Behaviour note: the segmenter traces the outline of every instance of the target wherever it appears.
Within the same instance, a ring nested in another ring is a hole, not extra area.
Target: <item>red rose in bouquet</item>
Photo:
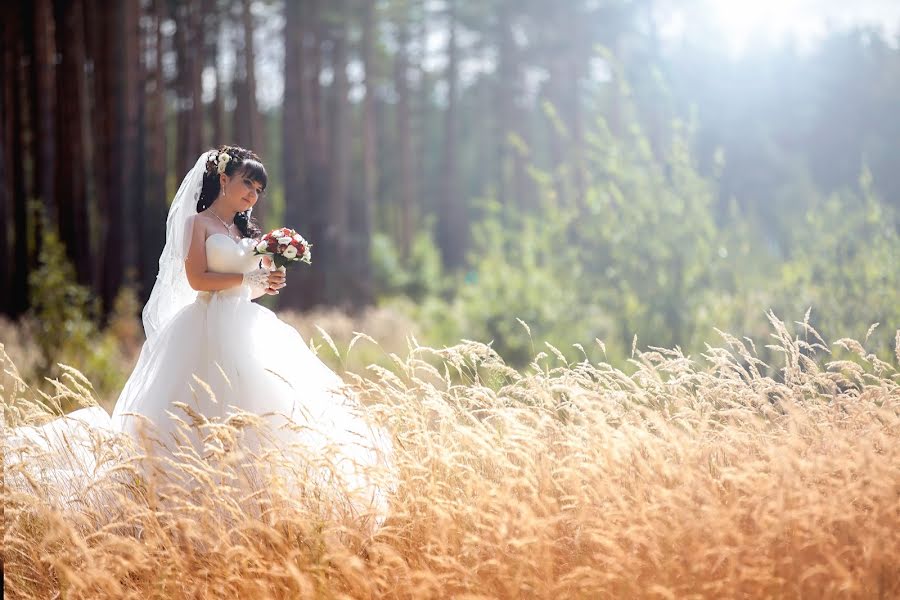
[[[281,227],[273,230],[263,236],[255,247],[255,255],[270,255],[276,267],[282,268],[293,262],[304,262],[311,265],[310,244],[298,233],[293,229]]]

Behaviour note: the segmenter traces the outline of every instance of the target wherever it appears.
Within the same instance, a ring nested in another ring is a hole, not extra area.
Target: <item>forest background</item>
[[[114,399],[143,340],[138,315],[154,281],[164,239],[167,204],[200,151],[226,142],[255,149],[269,168],[270,185],[255,214],[264,227],[296,227],[314,244],[312,267],[292,269],[285,293],[265,301],[320,346],[336,345],[328,360],[349,367],[382,361],[411,342],[439,346],[466,339],[488,342],[513,366],[524,366],[549,344],[572,361],[602,359],[623,366],[635,347],[679,347],[690,355],[718,341],[717,328],[756,341],[763,356],[770,329],[766,313],[809,323],[827,339],[864,337],[877,355],[890,356],[900,321],[900,153],[900,40],[895,23],[831,25],[814,37],[748,37],[738,49],[728,31],[709,20],[702,1],[624,0],[200,0],[37,0],[8,6],[2,22],[0,177],[0,313],[0,341],[28,380],[55,374],[58,361],[83,370],[104,400]],[[356,329],[381,342],[381,350],[356,348],[353,361],[346,355]]]

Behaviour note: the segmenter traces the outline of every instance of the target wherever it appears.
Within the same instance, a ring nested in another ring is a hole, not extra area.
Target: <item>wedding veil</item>
[[[185,176],[170,206],[166,223],[166,241],[159,260],[159,270],[150,296],[142,312],[142,318],[147,342],[151,344],[156,335],[169,320],[183,308],[195,300],[197,293],[189,284],[186,276],[184,263],[190,243],[191,218],[197,214],[196,208],[208,159],[213,151],[202,153],[194,166]]]

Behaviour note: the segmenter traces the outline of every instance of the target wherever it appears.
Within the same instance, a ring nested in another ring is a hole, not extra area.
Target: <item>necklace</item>
[[[210,208],[209,211],[211,213],[221,222],[226,229],[227,232],[230,237],[235,237],[232,231],[233,226],[234,228],[234,223],[229,224]]]

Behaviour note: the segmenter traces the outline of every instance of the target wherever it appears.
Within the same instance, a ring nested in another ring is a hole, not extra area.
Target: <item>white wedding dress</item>
[[[65,464],[50,469],[57,479],[83,476],[92,470],[90,431],[131,435],[146,450],[172,457],[178,443],[192,445],[198,457],[208,454],[206,434],[234,414],[242,411],[262,416],[273,435],[265,438],[251,435],[241,438],[244,449],[261,456],[269,449],[301,449],[304,456],[321,458],[316,468],[303,467],[299,471],[339,489],[355,513],[372,516],[380,523],[388,507],[384,479],[370,476],[390,465],[391,445],[385,432],[369,424],[356,397],[344,390],[343,381],[312,352],[295,329],[278,319],[273,312],[251,301],[249,286],[244,285],[223,291],[197,293],[195,300],[182,308],[145,342],[136,366],[119,397],[111,417],[100,407],[84,408],[41,427],[17,428],[6,451],[14,450],[11,459],[15,463],[15,447],[31,444],[52,452],[56,444],[70,454],[80,439],[84,463],[72,470],[72,456],[66,456]],[[245,273],[258,268],[259,258],[253,254],[254,241],[248,238],[238,241],[218,232],[205,239],[208,269],[220,273]],[[197,426],[197,421],[213,423],[212,427]]]

